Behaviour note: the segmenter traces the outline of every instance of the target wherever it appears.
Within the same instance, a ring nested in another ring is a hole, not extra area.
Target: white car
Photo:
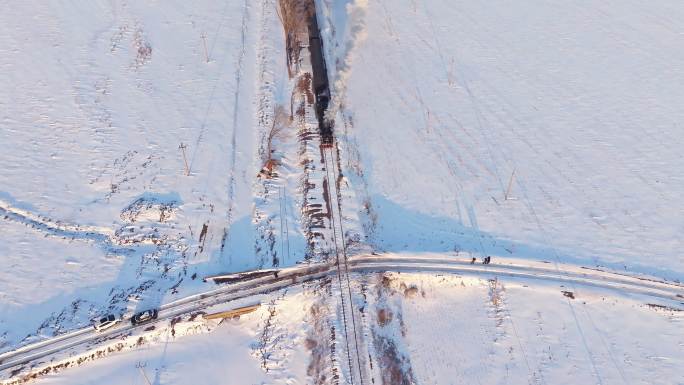
[[[114,315],[115,314],[110,314],[102,317],[94,321],[93,324],[94,329],[98,331],[102,331],[107,329],[113,326],[119,322],[120,322],[120,318]]]

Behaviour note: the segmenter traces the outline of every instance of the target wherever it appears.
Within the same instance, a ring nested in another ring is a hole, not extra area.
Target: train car
[[[329,105],[330,99],[330,91],[326,64],[323,52],[323,45],[315,14],[315,11],[310,18],[308,23],[309,41],[309,46],[313,75],[313,87],[315,98],[315,109],[318,122],[322,145],[331,145],[333,141],[332,123],[325,118],[325,114]]]

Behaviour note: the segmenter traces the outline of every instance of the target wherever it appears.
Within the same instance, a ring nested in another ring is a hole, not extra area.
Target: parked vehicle
[[[121,321],[121,319],[114,314],[110,314],[102,317],[93,321],[93,326],[96,331],[102,331],[108,329]]]
[[[157,318],[158,314],[158,310],[156,309],[149,309],[135,314],[131,319],[132,325],[136,325],[148,322],[153,320]]]

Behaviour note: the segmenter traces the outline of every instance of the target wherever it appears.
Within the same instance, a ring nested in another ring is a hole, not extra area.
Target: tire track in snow
[[[107,248],[119,243],[114,240],[114,231],[106,228],[73,224],[56,220],[40,215],[32,213],[30,211],[14,207],[8,203],[0,200],[0,218],[18,223],[23,224],[47,235],[67,239],[88,241],[100,244]]]

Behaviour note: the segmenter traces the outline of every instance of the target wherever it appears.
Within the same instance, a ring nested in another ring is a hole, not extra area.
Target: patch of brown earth
[[[388,309],[384,308],[380,308],[377,312],[377,316],[378,324],[382,327],[386,326],[386,325],[392,321],[393,317],[393,313]]]
[[[303,75],[298,78],[296,86],[296,90],[300,93],[306,97],[306,102],[311,106],[314,102],[314,96],[312,92],[312,88],[311,84],[312,80],[312,75],[306,71]]]
[[[308,39],[308,20],[313,15],[314,9],[314,5],[312,0],[279,0],[279,5],[277,9],[278,15],[283,26],[286,42],[286,54],[288,73],[291,79],[298,70],[297,66],[299,62],[300,55],[302,47],[305,46]]]
[[[380,383],[384,385],[410,385],[416,383],[412,369],[410,359],[407,355],[403,354],[397,346],[403,343],[401,337],[397,337],[396,333],[388,332],[393,329],[399,329],[403,338],[407,334],[401,314],[401,297],[394,296],[402,293],[396,290],[396,283],[394,278],[387,274],[381,274],[377,292],[378,297],[377,308],[377,326],[371,328],[374,348],[377,356],[377,365],[379,365]],[[403,292],[405,297],[417,294],[419,289],[414,285],[407,287],[402,281],[398,286]]]
[[[308,332],[303,345],[310,351],[311,357],[307,367],[307,374],[310,378],[312,384],[316,385],[339,384],[339,376],[335,358],[335,348],[336,332],[335,327],[328,322],[329,316],[329,311],[327,303],[327,299],[329,295],[330,284],[331,280],[327,278],[318,283],[314,284],[314,293],[318,296],[318,300],[314,302],[309,310],[309,317],[307,322],[312,327]]]
[[[383,336],[376,336],[375,341],[376,349],[383,354],[377,359],[381,369],[381,384],[386,385],[411,385],[415,383],[410,363],[407,357],[400,355],[394,342],[388,338]]]

